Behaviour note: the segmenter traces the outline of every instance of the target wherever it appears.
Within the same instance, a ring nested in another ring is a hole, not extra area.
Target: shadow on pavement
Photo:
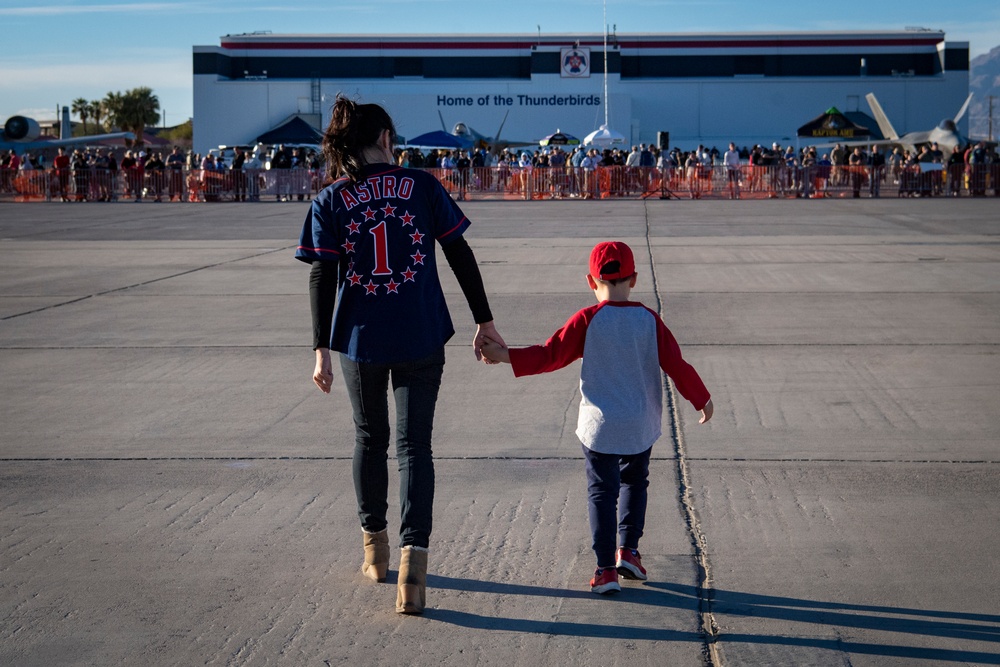
[[[743,593],[714,589],[712,593],[712,612],[718,615],[737,615],[838,627],[942,637],[957,640],[1000,642],[1000,616],[994,615],[852,604]],[[611,603],[651,605],[666,608],[685,609],[697,614],[699,593],[695,587],[670,583],[648,582],[640,586],[625,586],[620,594],[600,598],[587,591],[428,575],[428,587],[489,594],[605,600]],[[703,643],[706,639],[702,633],[667,629],[484,616],[446,609],[427,609],[427,619],[467,628],[582,637]],[[803,636],[723,633],[718,639],[723,645],[741,643],[807,647],[847,653],[982,664],[1000,664],[1000,653],[939,648],[867,643]],[[946,619],[970,622],[946,622],[940,619]]]

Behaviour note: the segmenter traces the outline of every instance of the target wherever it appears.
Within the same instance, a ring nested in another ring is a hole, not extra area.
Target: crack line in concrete
[[[678,500],[682,510],[685,524],[694,552],[697,575],[696,585],[700,628],[704,640],[703,651],[706,663],[711,667],[720,667],[723,663],[718,643],[719,629],[712,611],[712,600],[713,594],[711,572],[706,538],[695,510],[691,496],[690,474],[685,445],[679,426],[679,417],[676,400],[670,383],[665,374],[661,372],[661,382],[666,405],[670,415],[670,427],[675,456],[678,479]],[[644,200],[645,228],[645,238],[651,271],[651,284],[656,302],[656,311],[663,314],[663,303],[657,279],[650,234],[649,208]]]
[[[287,250],[295,246],[287,246],[280,248],[272,249],[246,256],[198,267],[177,273],[152,279],[131,285],[119,287],[76,298],[66,301],[23,312],[1,317],[0,322],[68,305],[92,298],[111,294],[179,277],[204,270],[259,257]]]

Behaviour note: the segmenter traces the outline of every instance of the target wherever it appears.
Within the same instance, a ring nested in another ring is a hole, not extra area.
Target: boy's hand
[[[488,341],[495,342],[502,346],[505,346],[503,339],[497,331],[494,323],[491,321],[478,325],[476,334],[473,343],[476,359],[488,364],[498,363],[488,357],[484,357],[482,353],[482,346]]]
[[[701,411],[702,416],[698,423],[702,424],[706,423],[712,418],[714,411],[714,407],[711,398]]]
[[[484,358],[493,363],[510,363],[509,351],[506,346],[491,339],[486,339],[481,348],[481,352]]]

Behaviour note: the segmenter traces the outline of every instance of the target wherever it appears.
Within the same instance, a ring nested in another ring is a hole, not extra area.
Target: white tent
[[[583,143],[586,146],[592,146],[600,148],[606,148],[618,145],[626,145],[626,137],[616,131],[608,128],[607,124],[602,124],[599,129],[589,134],[584,138]]]

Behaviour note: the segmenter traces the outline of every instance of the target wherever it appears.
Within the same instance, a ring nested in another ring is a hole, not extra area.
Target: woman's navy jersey
[[[421,171],[384,164],[366,165],[357,183],[343,178],[324,189],[313,202],[303,228],[295,258],[307,263],[318,260],[338,262],[338,292],[330,348],[345,354],[353,361],[371,363],[390,363],[420,359],[432,355],[455,333],[438,277],[434,241],[444,245],[459,238],[471,224],[434,175]]]

